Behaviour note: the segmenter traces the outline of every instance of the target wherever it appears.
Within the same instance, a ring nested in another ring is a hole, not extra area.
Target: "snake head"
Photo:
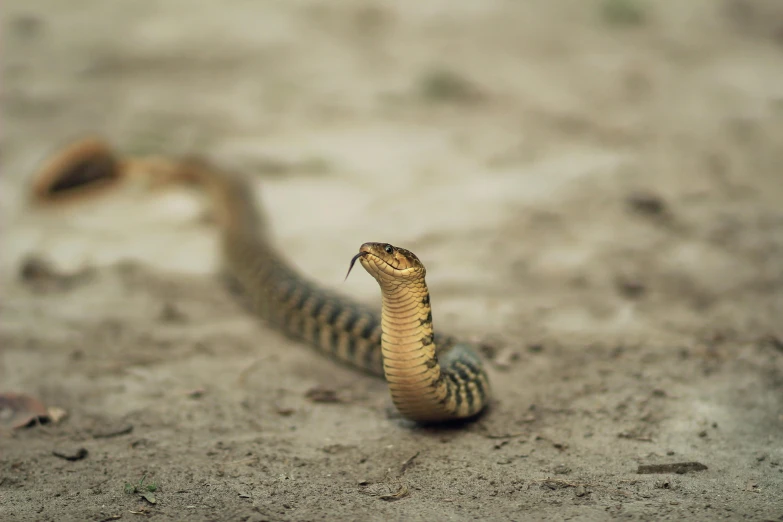
[[[359,259],[366,271],[378,280],[395,280],[425,277],[426,271],[424,266],[415,254],[408,250],[385,243],[368,242],[361,246],[359,252],[352,260],[348,272],[350,272],[356,260]]]

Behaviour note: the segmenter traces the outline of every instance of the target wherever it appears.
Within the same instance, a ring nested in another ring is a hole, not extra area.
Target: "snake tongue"
[[[344,281],[347,280],[348,275],[350,274],[355,264],[356,260],[360,257],[364,256],[367,252],[360,252],[354,256],[351,261],[349,267],[348,271],[345,277]]]

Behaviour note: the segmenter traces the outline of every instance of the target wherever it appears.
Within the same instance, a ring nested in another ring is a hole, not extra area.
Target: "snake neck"
[[[390,387],[393,402],[402,415],[413,420],[443,420],[455,417],[445,406],[449,393],[446,381],[442,377],[434,340],[429,292],[423,277],[402,285],[381,281],[382,299],[382,347],[384,372]]]

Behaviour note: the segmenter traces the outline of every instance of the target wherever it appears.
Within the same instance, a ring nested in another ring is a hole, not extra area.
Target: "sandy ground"
[[[24,392],[69,413],[62,422],[0,432],[0,520],[566,520],[783,520],[783,9],[772,1],[625,1],[254,2],[6,0],[3,20],[2,269],[0,391]],[[419,429],[393,414],[384,382],[340,366],[266,328],[244,312],[216,278],[215,230],[204,218],[203,201],[184,191],[149,193],[132,188],[71,209],[45,212],[25,206],[26,185],[45,156],[85,132],[101,135],[127,153],[199,153],[258,177],[258,196],[282,250],[314,279],[371,303],[379,303],[377,285],[361,270],[342,283],[348,260],[363,241],[386,241],[413,249],[427,266],[437,329],[485,341],[496,399],[490,412],[473,424],[454,429]],[[639,467],[697,461],[708,468],[675,473],[638,473]],[[22,278],[29,256],[48,262],[56,274]],[[336,391],[335,403],[312,401],[313,387]],[[155,505],[132,492],[143,476]],[[86,457],[71,462],[52,454],[87,449]]]

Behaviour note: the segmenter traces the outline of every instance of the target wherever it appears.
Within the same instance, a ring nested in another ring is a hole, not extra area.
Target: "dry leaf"
[[[340,402],[337,392],[333,389],[316,386],[310,389],[306,393],[306,397],[312,401],[318,403],[335,403]]]
[[[47,410],[49,420],[54,424],[57,424],[67,416],[67,411],[62,408],[56,407],[49,407]]]
[[[26,395],[9,392],[0,394],[0,424],[7,425],[14,429],[26,427],[36,421],[45,422],[49,421],[49,414],[45,406],[39,400]]]
[[[407,485],[402,484],[397,492],[393,494],[382,495],[378,497],[382,500],[391,501],[398,500],[405,497],[409,495],[409,491]]]

